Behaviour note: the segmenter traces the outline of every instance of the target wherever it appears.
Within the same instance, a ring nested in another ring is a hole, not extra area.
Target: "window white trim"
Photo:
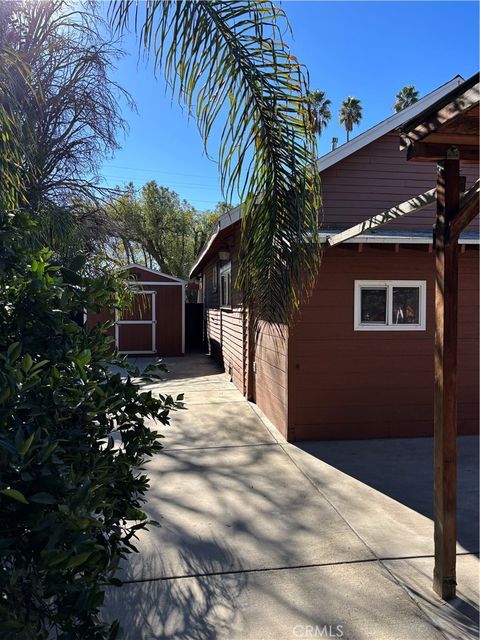
[[[219,274],[220,305],[221,308],[230,309],[232,308],[232,293],[231,270],[231,262],[229,262],[220,267]],[[227,283],[229,301],[223,301],[223,295],[222,278],[226,276],[227,278]]]
[[[212,275],[212,290],[215,294],[218,290],[219,278],[219,266],[218,262],[215,262],[213,266]]]
[[[169,282],[153,281],[135,280],[131,280],[126,283],[130,286],[134,287],[137,285],[148,285],[157,287],[158,286],[185,286],[185,282]]]
[[[354,331],[424,331],[426,328],[426,281],[398,280],[354,280]],[[394,287],[415,287],[419,289],[419,324],[393,324],[392,293]],[[387,292],[386,301],[386,323],[361,323],[361,291],[366,288],[385,288]]]

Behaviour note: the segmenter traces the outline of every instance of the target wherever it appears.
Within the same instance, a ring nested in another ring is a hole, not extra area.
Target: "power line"
[[[213,190],[218,188],[220,189],[219,185],[208,185],[193,183],[184,183],[168,182],[168,186],[175,186],[175,188],[192,188],[209,189]],[[127,182],[139,182],[140,178],[133,178],[125,176],[119,176],[107,174],[103,174],[99,177],[106,178]]]
[[[178,175],[188,177],[196,177],[203,178],[203,177],[214,180],[216,179],[211,176],[205,176],[202,174],[191,174],[180,172],[171,172],[158,168],[146,168],[130,167],[118,165],[109,164],[108,167],[134,171],[162,173],[168,175]]]
[[[208,200],[202,199],[193,198],[189,198],[188,201],[191,204],[196,202],[197,203],[207,203],[211,205],[216,199],[218,203],[218,198],[213,198]],[[121,194],[125,191],[121,189],[115,190],[113,187],[111,190],[116,193]],[[139,193],[141,191],[141,187],[139,187],[134,189],[135,193]]]

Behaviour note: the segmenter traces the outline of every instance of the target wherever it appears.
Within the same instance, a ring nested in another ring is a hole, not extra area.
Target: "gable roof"
[[[465,82],[464,78],[460,74],[455,77],[420,99],[416,103],[389,117],[373,127],[332,151],[321,157],[317,161],[317,165],[320,172],[326,169],[373,142],[384,135],[397,130],[405,124],[421,114],[426,109],[435,104]],[[190,272],[190,278],[198,275],[206,261],[212,248],[225,234],[224,230],[240,220],[242,216],[241,204],[220,217],[217,227],[201,251]]]
[[[199,271],[212,247],[222,236],[222,232],[230,227],[237,222],[241,220],[241,214],[242,206],[239,205],[224,214],[218,220],[216,229],[212,233],[209,239],[202,249],[190,271],[190,277],[194,277]]]
[[[173,276],[169,274],[164,273],[154,269],[149,268],[143,265],[134,263],[130,263],[123,268],[129,270],[133,268],[139,269],[148,273],[154,274],[171,280],[175,282],[184,283],[187,281]]]
[[[463,76],[457,75],[451,80],[425,96],[412,105],[393,115],[344,144],[340,146],[323,156],[317,161],[317,165],[320,172],[326,169],[373,142],[382,136],[395,130],[414,118],[426,109],[441,99],[459,86],[464,83]]]

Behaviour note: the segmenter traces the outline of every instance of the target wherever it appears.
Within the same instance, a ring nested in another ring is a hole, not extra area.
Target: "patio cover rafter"
[[[436,202],[436,189],[432,189],[422,194],[418,195],[364,221],[332,236],[328,237],[327,241],[329,246],[334,246],[352,239],[366,232],[371,231],[405,216],[410,214],[419,212],[432,205]],[[470,216],[466,224],[475,216],[476,208],[478,211],[478,200],[480,189],[480,181],[478,181],[465,193],[464,193],[460,202],[460,212],[462,221]],[[463,229],[465,225],[463,225],[459,232]]]

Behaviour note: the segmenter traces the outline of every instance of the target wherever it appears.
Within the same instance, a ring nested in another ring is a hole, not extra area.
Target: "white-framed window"
[[[212,290],[213,292],[217,292],[218,288],[219,270],[218,262],[216,262],[213,267],[212,274]]]
[[[220,268],[220,307],[231,307],[231,263],[229,262]]]
[[[426,330],[426,281],[393,280],[385,281],[376,280],[362,281],[355,280],[354,293],[354,331],[401,331]]]

